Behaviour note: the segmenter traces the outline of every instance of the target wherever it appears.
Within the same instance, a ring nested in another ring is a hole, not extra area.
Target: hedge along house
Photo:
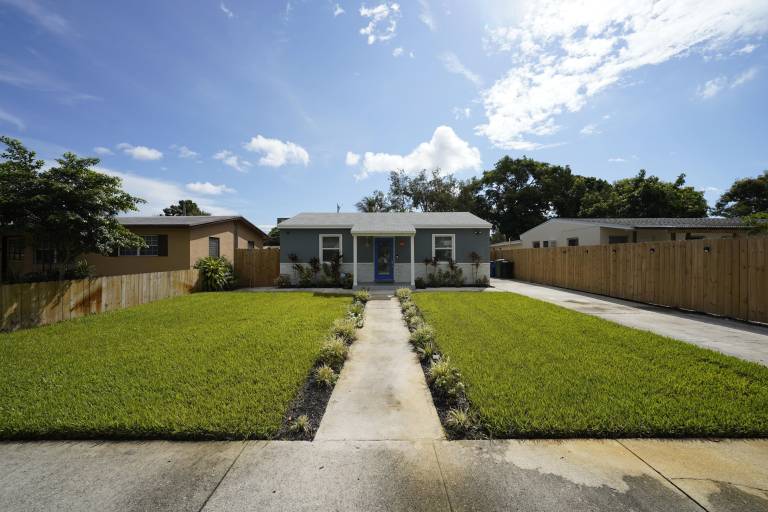
[[[476,279],[489,276],[490,236],[491,224],[467,212],[389,212],[385,213],[301,213],[278,224],[280,232],[280,273],[287,275],[295,282],[291,259],[294,255],[298,263],[306,265],[313,258],[318,258],[321,263],[330,263],[334,256],[341,256],[341,272],[352,273],[354,286],[375,284],[414,285],[417,278],[425,278],[435,268],[425,262],[436,258],[438,267],[447,268],[450,260],[463,270],[465,284],[474,284]]]

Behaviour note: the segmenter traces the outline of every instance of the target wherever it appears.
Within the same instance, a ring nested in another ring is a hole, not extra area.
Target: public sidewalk
[[[543,285],[511,280],[492,279],[491,283],[493,287],[487,291],[501,291],[512,292],[548,302],[583,313],[595,316],[627,326],[656,333],[768,366],[768,327],[695,313],[690,313],[666,308]]]
[[[340,375],[316,435],[316,441],[340,440],[397,440],[444,439],[443,431],[420,365],[408,342],[409,332],[403,322],[398,301],[394,298],[382,298],[369,301],[366,307],[364,327],[358,331],[358,340],[351,346],[349,357]]]

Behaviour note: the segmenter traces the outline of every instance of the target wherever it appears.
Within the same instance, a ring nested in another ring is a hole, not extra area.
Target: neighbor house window
[[[23,237],[16,237],[12,238],[7,238],[7,256],[8,260],[13,261],[23,261],[24,256],[25,243]]]
[[[573,238],[568,238],[567,241],[567,245],[570,246],[578,246],[579,244],[579,238],[577,237]]]
[[[432,256],[438,261],[455,261],[455,235],[451,234],[432,234]]]
[[[220,239],[217,237],[209,237],[209,257],[220,258]]]
[[[628,237],[626,236],[609,236],[609,244],[623,244],[628,242]]]
[[[535,241],[533,242],[532,243],[532,247],[535,248],[540,248],[540,243],[539,241]]]
[[[248,249],[250,250],[255,249],[255,242],[253,241],[248,241],[247,244]]]
[[[549,241],[543,241],[543,247],[545,248],[549,247]]]
[[[142,238],[146,246],[141,248],[129,247],[121,247],[119,250],[119,256],[159,256],[160,235],[141,235]]]
[[[331,234],[329,235],[320,235],[320,259],[322,263],[331,263],[334,257],[342,257],[342,235],[338,234]]]
[[[33,261],[36,264],[52,264],[56,263],[56,252],[54,248],[52,248],[48,242],[41,242],[35,250]]]
[[[555,240],[551,240],[549,246],[552,247],[556,247],[557,245],[557,241]]]

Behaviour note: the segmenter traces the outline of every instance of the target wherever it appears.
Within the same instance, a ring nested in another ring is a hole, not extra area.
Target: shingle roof
[[[468,212],[385,212],[380,213],[300,213],[278,225],[280,229],[291,228],[349,228],[354,233],[414,233],[416,229],[437,228],[476,228],[489,229],[491,224]]]
[[[124,226],[134,226],[138,227],[145,226],[170,227],[193,227],[235,220],[240,220],[247,224],[258,233],[265,237],[267,236],[263,231],[242,216],[123,216],[116,219]]]
[[[711,217],[709,218],[557,218],[551,220],[558,220],[574,222],[580,222],[610,226],[620,226],[640,229],[655,228],[678,229],[695,229],[699,228],[718,229],[748,228],[739,218],[721,218]]]

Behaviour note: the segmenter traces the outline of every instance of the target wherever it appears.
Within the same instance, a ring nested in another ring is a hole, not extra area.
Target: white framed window
[[[335,256],[342,256],[342,234],[321,234],[319,237],[319,258],[322,263],[330,263]]]
[[[455,261],[455,234],[432,234],[432,256],[438,261],[448,261],[450,260]]]
[[[140,248],[128,247],[121,247],[119,250],[119,256],[159,256],[159,235],[141,235],[147,247]]]

